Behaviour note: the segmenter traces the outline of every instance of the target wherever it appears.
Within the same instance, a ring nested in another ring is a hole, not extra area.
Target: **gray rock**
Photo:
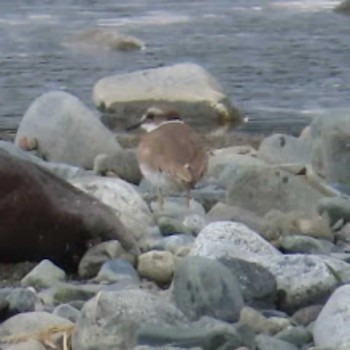
[[[81,312],[69,304],[62,304],[60,305],[59,305],[54,309],[52,313],[58,316],[69,320],[74,323],[76,322]]]
[[[314,341],[316,346],[331,347],[344,350],[350,348],[350,313],[349,309],[350,285],[340,287],[332,294],[316,320],[313,330]]]
[[[7,315],[13,315],[26,312],[34,311],[37,303],[38,303],[38,298],[37,294],[33,290],[25,288],[15,288],[10,290],[5,299],[8,303],[7,310]]]
[[[338,197],[331,198],[322,198],[318,203],[317,209],[320,215],[326,214],[329,220],[330,225],[332,226],[336,224],[340,221],[344,224],[350,222],[350,201],[348,198]]]
[[[173,254],[169,252],[165,251],[150,251],[140,255],[138,259],[138,271],[140,276],[147,278],[161,285],[164,284],[169,284],[171,281],[174,273],[175,267],[175,260]]]
[[[283,341],[264,335],[256,335],[255,339],[257,346],[257,350],[298,350],[298,347],[295,346],[287,342]]]
[[[294,313],[292,317],[293,321],[297,324],[305,327],[309,325],[312,322],[316,320],[323,307],[323,305],[311,305],[306,307],[305,307],[298,310]]]
[[[276,298],[277,284],[274,275],[265,268],[258,264],[239,259],[228,259],[230,260],[220,259],[219,261],[231,271],[236,277],[238,281],[244,298],[245,304],[263,307],[273,307]]]
[[[120,147],[113,135],[87,107],[82,104],[78,98],[67,93],[59,91],[55,91],[44,94],[35,100],[26,112],[18,128],[15,141],[16,145],[19,145],[24,137],[29,137],[37,140],[39,151],[46,160],[57,162],[61,162],[82,167],[88,169],[92,169],[95,157],[99,154],[114,154]]]
[[[299,327],[290,327],[283,330],[277,334],[275,335],[275,339],[278,339],[292,344],[300,348],[301,347],[306,345],[312,343],[313,340],[312,335],[306,328],[298,326]]]
[[[175,234],[177,235],[173,235],[166,237],[162,238],[158,243],[158,246],[155,246],[154,249],[160,249],[169,251],[175,255],[179,250],[180,249],[184,247],[190,248],[192,245],[194,241],[194,237],[192,235],[182,234]]]
[[[0,349],[7,350],[46,350],[46,347],[40,342],[36,340],[32,339],[27,341],[26,341],[15,344],[10,344],[3,347]]]
[[[103,242],[92,247],[86,252],[80,261],[78,269],[79,276],[84,279],[95,277],[103,264],[107,261],[111,259],[115,259],[122,258],[128,259],[128,256],[125,251],[117,240],[109,241]]]
[[[38,165],[48,170],[56,175],[65,179],[71,179],[71,178],[83,176],[91,174],[92,173],[82,168],[73,166],[67,164],[51,162],[47,162],[38,157],[31,154],[25,151],[18,147],[13,143],[0,140],[0,148],[6,151],[13,156],[17,157],[21,159],[29,161]]]
[[[165,327],[159,324],[160,325],[144,325],[138,332],[138,344],[149,345],[156,347],[164,345],[168,345],[185,348],[196,347],[200,347],[200,349],[207,350],[227,348],[235,349],[243,343],[239,335],[233,327],[230,331],[224,328],[205,329],[200,325],[192,325],[185,327]]]
[[[17,335],[23,333],[30,333],[42,331],[54,326],[59,327],[69,327],[74,324],[68,320],[58,316],[45,312],[27,312],[25,313],[19,314],[12,317],[7,320],[0,325],[0,337],[12,335]]]
[[[256,232],[261,232],[266,224],[263,218],[250,211],[237,206],[234,206],[219,202],[207,213],[206,218],[209,223],[219,221],[233,221],[243,223],[251,229]]]
[[[98,51],[102,50],[113,51],[131,51],[144,49],[145,45],[142,41],[132,36],[123,34],[117,31],[116,27],[93,27],[95,28],[90,28],[74,33],[71,37],[64,41],[64,45],[71,48],[74,48],[74,50],[83,51],[89,50]]]
[[[311,161],[311,150],[308,146],[307,143],[302,140],[289,135],[281,134],[274,134],[264,139],[260,145],[259,149],[257,154],[258,158],[262,159],[270,163],[286,163],[309,164]]]
[[[173,284],[173,297],[178,307],[192,320],[196,320],[203,316],[211,316],[221,320],[234,322],[238,319],[240,310],[243,306],[243,299],[239,284],[234,275],[223,265],[218,262],[208,259],[197,257],[187,257],[180,261],[176,267]]]
[[[295,176],[280,169],[260,167],[254,168],[247,168],[242,170],[230,186],[227,197],[227,203],[231,205],[236,205],[251,211],[258,215],[262,216],[272,209],[277,209],[283,212],[298,211],[304,212],[307,215],[316,215],[317,211],[316,209],[318,201],[324,196],[315,189],[307,182],[299,176]]]
[[[334,244],[328,241],[305,236],[303,235],[294,235],[290,236],[282,236],[278,241],[278,247],[284,252],[288,254],[289,253],[317,254],[324,254],[329,255],[334,248],[335,248]]]
[[[139,193],[127,182],[117,178],[95,177],[84,177],[79,179],[77,178],[70,181],[73,185],[95,197],[105,204],[109,206],[114,210],[115,214],[124,225],[132,234],[134,239],[142,244],[142,241],[147,239],[151,236],[159,236],[159,230],[156,226],[152,215],[146,203],[141,197]]]
[[[350,117],[349,110],[340,110],[335,110],[328,114],[315,118],[310,125],[311,129],[312,159],[312,165],[316,172],[332,183],[350,184],[350,173],[349,169],[350,159],[350,148],[348,140],[350,136],[350,128],[349,123]]]
[[[66,273],[60,268],[55,265],[48,259],[43,260],[32,270],[20,281],[23,286],[31,286],[37,288],[41,288],[50,287],[58,283],[66,280]]]
[[[138,163],[135,150],[126,149],[122,149],[114,154],[110,155],[101,154],[96,157],[94,163],[94,170],[96,173],[105,175],[114,174],[120,178],[136,185],[140,183],[142,176]]]
[[[346,15],[350,15],[350,1],[348,0],[344,0],[334,8],[334,12]]]
[[[262,333],[268,335],[273,335],[291,326],[291,322],[286,318],[276,317],[272,317],[268,318],[263,315],[258,311],[250,307],[245,306],[241,311],[240,316],[239,323],[243,325],[249,326],[255,333]]]
[[[73,349],[78,350],[97,348],[100,350],[123,349],[131,349],[136,346],[138,330],[146,323],[167,325],[172,326],[185,326],[187,323],[185,316],[173,305],[145,291],[137,290],[127,290],[129,291],[109,292],[103,292],[99,294],[84,305],[81,315],[76,325],[76,329],[72,338],[72,345]]]
[[[114,259],[105,262],[102,266],[95,279],[94,280],[99,282],[106,283],[113,283],[120,282],[133,284],[137,285],[140,281],[137,272],[133,266],[128,262],[124,260],[120,259]]]
[[[104,78],[98,81],[94,87],[93,94],[94,103],[101,109],[106,110],[112,115],[110,123],[116,128],[120,122],[125,126],[125,120],[130,124],[139,119],[146,109],[156,103],[166,103],[178,111],[185,117],[187,122],[200,126],[217,123],[218,120],[223,124],[240,124],[243,120],[242,114],[233,106],[214,77],[198,65],[186,63],[165,67],[138,71]],[[135,116],[135,120],[128,120],[131,116]]]

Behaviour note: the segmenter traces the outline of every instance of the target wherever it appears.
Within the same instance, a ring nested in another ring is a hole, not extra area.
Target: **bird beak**
[[[126,127],[125,129],[126,131],[130,131],[136,129],[142,125],[144,123],[145,119],[145,115],[143,115],[140,121],[132,125]]]
[[[125,129],[126,131],[130,131],[138,128],[143,122],[144,121],[141,121],[137,122],[137,123],[126,127]]]

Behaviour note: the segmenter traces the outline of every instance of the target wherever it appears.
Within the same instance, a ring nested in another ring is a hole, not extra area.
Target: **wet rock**
[[[144,43],[140,40],[135,37],[118,32],[115,27],[96,27],[94,28],[89,28],[73,34],[71,37],[64,41],[64,45],[75,49],[80,51],[93,50],[130,51],[139,50],[144,49]]]
[[[85,251],[87,246],[92,239],[118,239],[126,249],[138,250],[128,231],[116,217],[111,209],[93,198],[76,189],[61,179],[31,163],[10,156],[4,151],[0,151],[0,178],[2,185],[0,193],[1,203],[0,215],[2,218],[0,228],[0,259],[4,262],[31,261],[40,261],[45,257],[61,267],[75,269],[80,258]]]
[[[255,338],[258,350],[269,350],[273,349],[276,350],[298,350],[298,347],[295,346],[287,342],[283,341],[264,335],[257,335]]]
[[[279,169],[259,167],[247,168],[240,171],[238,176],[231,185],[227,197],[227,203],[231,205],[236,205],[251,211],[263,217],[269,211],[273,209],[277,209],[283,212],[301,211],[308,215],[314,216],[317,212],[316,208],[318,201],[324,196],[303,179]]]
[[[93,96],[94,103],[101,109],[105,110],[111,115],[108,123],[114,128],[121,126],[125,126],[138,120],[147,108],[157,103],[165,103],[185,117],[187,122],[199,126],[217,124],[218,120],[222,124],[241,124],[243,120],[242,114],[233,106],[214,77],[198,65],[185,63],[171,66],[145,70],[103,78],[94,85]],[[135,116],[135,120],[130,120],[130,116]]]
[[[176,267],[173,284],[173,293],[174,299],[179,308],[192,320],[196,320],[203,316],[211,316],[221,320],[233,322],[238,319],[240,310],[243,306],[243,299],[239,284],[234,275],[223,265],[213,260],[199,257],[186,257],[178,263]]]
[[[82,167],[88,169],[92,169],[95,157],[99,154],[112,154],[119,150],[120,146],[115,139],[113,135],[86,106],[83,105],[78,98],[65,92],[57,91],[52,91],[41,96],[34,101],[26,112],[20,123],[16,136],[15,142],[17,146],[23,137],[29,137],[37,139],[38,145],[38,149],[43,158],[49,161],[60,162]]]
[[[112,174],[117,176],[122,179],[130,183],[136,184],[136,185],[140,183],[142,176],[138,163],[135,150],[126,149],[124,150],[122,149],[114,154],[108,155],[102,154],[97,156],[94,161],[94,171],[99,174],[108,175]]]
[[[148,292],[139,290],[127,290],[129,291],[109,292],[103,292],[98,295],[86,303],[76,325],[76,330],[73,335],[72,342],[73,349],[80,350],[97,347],[99,350],[120,349],[132,349],[137,344],[137,331],[147,323],[160,324],[164,326],[185,326],[187,323],[185,316],[171,304],[164,301],[160,298],[153,295]]]
[[[90,248],[84,255],[81,260],[79,264],[78,271],[80,277],[86,279],[90,278],[95,277],[103,264],[107,261],[113,259],[123,258],[127,260],[130,258],[126,253],[119,242],[115,240],[100,243]]]
[[[257,154],[258,158],[262,159],[270,163],[307,164],[311,163],[311,151],[307,144],[301,140],[292,136],[283,134],[274,134],[264,139],[260,145],[259,149]]]
[[[124,260],[120,259],[114,259],[105,262],[102,266],[96,277],[93,281],[97,281],[101,283],[115,283],[117,282],[134,284],[137,285],[140,281],[137,272],[133,266],[128,262]]]
[[[90,194],[112,208],[118,218],[130,232],[135,240],[140,242],[141,245],[143,240],[147,239],[151,236],[159,236],[159,231],[155,224],[153,217],[146,203],[135,189],[128,182],[116,178],[94,177],[85,177],[78,179],[74,179],[70,182],[78,188]]]
[[[49,260],[46,259],[41,262],[20,281],[23,286],[31,286],[37,288],[41,288],[50,287],[57,283],[62,282],[66,280],[66,273],[61,269],[56,266]]]
[[[147,278],[161,285],[164,284],[169,284],[171,281],[174,273],[175,267],[175,260],[173,254],[169,252],[163,251],[150,251],[140,255],[138,261],[138,271],[140,276]]]
[[[75,323],[77,320],[80,314],[80,311],[68,304],[61,304],[54,309],[52,313],[60,317],[67,319],[72,322]]]
[[[350,318],[349,316],[350,312],[348,307],[350,294],[350,285],[340,287],[332,294],[316,320],[313,330],[314,341],[316,346],[331,347],[344,350],[350,347]]]

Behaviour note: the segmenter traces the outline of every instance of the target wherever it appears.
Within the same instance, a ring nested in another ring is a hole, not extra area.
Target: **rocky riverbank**
[[[8,135],[0,142],[1,224],[0,237],[1,281],[0,296],[0,348],[8,350],[71,349],[75,350],[156,349],[319,350],[324,349],[345,350],[350,348],[349,328],[350,232],[349,170],[349,117],[345,112],[317,118],[297,137],[281,134],[266,136],[227,132],[228,125],[243,122],[243,116],[231,106],[213,78],[191,65],[190,70],[202,76],[191,89],[207,84],[205,98],[198,99],[198,93],[178,95],[169,103],[181,110],[191,111],[191,121],[202,116],[195,113],[198,106],[206,121],[214,119],[222,126],[202,135],[211,150],[207,174],[193,191],[189,209],[180,193],[167,193],[163,210],[159,208],[153,188],[142,177],[134,154],[139,135],[116,134],[108,128],[77,97],[61,92],[51,92],[41,96],[28,108],[15,136]],[[140,85],[137,91],[140,101],[133,100],[132,89],[128,84],[127,102],[121,91],[108,94],[109,107],[101,101],[103,94],[100,90],[98,103],[111,114],[110,119],[118,126],[118,113],[122,113],[122,122],[134,119],[136,111],[146,104]],[[183,84],[173,84],[176,74],[169,79],[169,70],[149,74],[152,80],[161,73],[168,86],[183,89]],[[119,84],[124,76],[111,79]],[[154,103],[154,98],[148,94],[148,103]],[[144,83],[149,94],[150,80]]]

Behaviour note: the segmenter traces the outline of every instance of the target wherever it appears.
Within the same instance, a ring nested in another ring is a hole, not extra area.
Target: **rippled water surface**
[[[276,0],[220,0],[182,1],[138,0],[127,2],[115,0],[96,1],[92,0],[0,0],[0,129],[15,129],[28,106],[39,95],[53,89],[65,90],[79,97],[92,108],[91,95],[93,86],[99,78],[112,74],[188,61],[201,64],[217,77],[234,103],[253,120],[245,129],[254,131],[287,131],[295,133],[313,116],[330,109],[350,106],[350,18],[331,12],[340,1],[306,0],[302,1]],[[96,26],[114,26],[124,33],[134,35],[146,43],[146,51],[128,53],[101,51],[79,52],[61,44],[75,32]]]

